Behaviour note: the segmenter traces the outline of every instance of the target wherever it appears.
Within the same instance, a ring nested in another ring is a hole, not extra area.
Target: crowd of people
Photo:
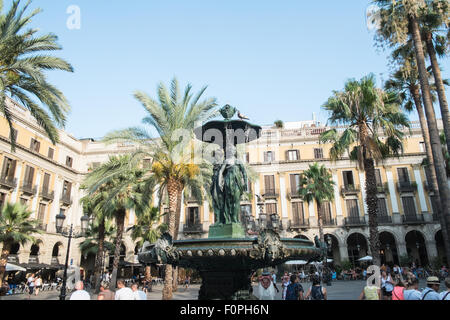
[[[119,279],[117,282],[117,290],[114,292],[110,290],[108,282],[102,282],[100,287],[100,291],[97,297],[97,300],[147,300],[147,294],[143,291],[143,287],[136,283],[132,283],[130,288],[128,287],[123,279]],[[91,296],[88,291],[84,290],[84,285],[83,281],[78,281],[75,285],[75,291],[71,295],[69,300],[92,300]]]

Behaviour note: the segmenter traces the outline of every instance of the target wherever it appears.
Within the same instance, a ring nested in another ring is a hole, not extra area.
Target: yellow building
[[[261,209],[266,214],[277,214],[282,222],[282,235],[286,237],[302,237],[312,240],[317,233],[317,206],[313,203],[304,203],[295,191],[302,173],[314,162],[322,164],[331,170],[335,184],[335,201],[324,206],[324,231],[332,246],[331,254],[336,262],[348,259],[354,261],[368,254],[368,221],[365,203],[365,180],[364,172],[359,171],[356,163],[345,157],[337,162],[331,162],[328,157],[330,145],[318,143],[319,134],[328,128],[315,121],[286,122],[284,128],[264,127],[261,139],[246,145],[243,160],[248,162],[259,178],[250,184],[250,192],[242,203],[242,220],[249,214],[258,220]],[[76,230],[80,228],[83,211],[79,201],[84,195],[80,185],[89,169],[107,161],[110,155],[126,153],[133,146],[120,144],[108,145],[90,139],[79,140],[60,130],[60,141],[56,146],[52,144],[43,131],[24,108],[13,102],[9,102],[14,111],[14,126],[17,131],[17,149],[15,153],[11,152],[8,127],[5,119],[0,117],[0,163],[2,167],[0,178],[0,207],[7,201],[26,203],[40,222],[44,233],[38,236],[38,244],[15,248],[10,259],[17,263],[56,265],[62,262],[65,253],[66,239],[55,232],[55,216],[62,212],[66,217],[65,225],[74,224]],[[422,136],[419,123],[413,122],[404,142],[404,154],[399,158],[390,158],[377,164],[377,183],[379,191],[379,226],[383,261],[398,262],[400,256],[408,255],[421,264],[425,264],[438,255],[443,255],[442,236],[439,223],[433,213],[426,176],[421,164],[425,156]],[[191,238],[206,237],[210,225],[214,223],[214,215],[207,202],[201,205],[194,199],[189,197],[182,201],[182,214],[180,219],[179,238]],[[135,246],[128,235],[124,238],[123,253],[125,261],[132,264],[135,260]],[[77,245],[79,238],[71,248],[71,257],[75,266],[83,262]],[[126,221],[128,227],[136,221],[133,212],[129,212]],[[258,203],[257,195],[264,195],[265,203]],[[153,204],[159,203],[156,195]]]

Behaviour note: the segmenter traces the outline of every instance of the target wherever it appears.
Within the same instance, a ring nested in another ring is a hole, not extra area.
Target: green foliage
[[[443,264],[443,259],[440,257],[435,257],[431,259],[430,264],[433,270],[440,270]]]
[[[131,231],[131,238],[138,243],[139,247],[143,246],[144,242],[154,243],[163,233],[167,231],[168,228],[166,224],[160,222],[161,216],[158,208],[148,206],[143,209],[136,211],[136,215],[137,221],[134,226],[130,227],[127,231]]]
[[[353,267],[352,263],[348,260],[343,260],[341,263],[341,268],[344,270],[350,270],[352,267],[353,269]]]
[[[89,226],[88,230],[86,231],[85,238],[79,245],[80,250],[83,256],[86,257],[90,254],[96,255],[98,254],[99,228],[99,222],[96,218]],[[114,251],[114,247],[113,240],[116,234],[116,229],[114,225],[111,220],[106,220],[105,223],[104,235],[105,239],[104,244],[104,250],[108,252]]]
[[[59,70],[73,72],[72,66],[63,59],[50,55],[44,52],[62,50],[57,43],[57,35],[51,34],[37,35],[38,30],[29,28],[30,21],[42,10],[38,9],[26,15],[30,0],[20,9],[20,0],[16,0],[12,3],[8,12],[0,14],[0,114],[4,115],[10,128],[10,136],[13,137],[12,107],[9,98],[17,99],[24,107],[28,109],[37,122],[45,131],[50,139],[54,143],[58,142],[59,138],[56,126],[64,127],[66,120],[66,115],[70,110],[69,104],[62,92],[48,82],[44,72],[50,70]],[[15,150],[15,139],[11,139],[11,149]],[[42,108],[34,99],[35,97],[46,109]]]
[[[309,169],[304,172],[301,179],[300,184],[300,188],[299,193],[302,197],[305,200],[309,203],[316,201],[319,205],[327,201],[334,201],[334,186],[335,184],[332,178],[331,172],[322,165],[321,167],[318,163],[313,163],[315,164],[309,166]]]
[[[28,242],[35,242],[34,234],[43,233],[37,229],[39,222],[31,218],[32,212],[27,209],[27,207],[19,203],[11,204],[13,203],[6,203],[2,210],[0,217],[0,243],[19,243],[24,245]]]
[[[276,128],[280,128],[280,129],[284,128],[284,122],[282,120],[278,120],[274,122],[274,124]]]
[[[403,255],[399,257],[400,266],[409,266],[412,262],[412,258],[410,256],[406,255]]]

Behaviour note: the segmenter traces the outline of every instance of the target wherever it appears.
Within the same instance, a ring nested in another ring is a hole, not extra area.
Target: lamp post
[[[64,237],[68,238],[68,243],[64,271],[62,287],[61,287],[59,299],[64,300],[66,299],[66,295],[67,273],[68,266],[70,251],[70,247],[72,238],[79,238],[83,236],[86,231],[88,227],[89,221],[89,217],[85,214],[81,219],[81,233],[77,234],[73,234],[73,224],[71,224],[68,232],[63,229],[63,224],[66,217],[61,211],[56,217],[56,229],[57,233],[58,233]]]

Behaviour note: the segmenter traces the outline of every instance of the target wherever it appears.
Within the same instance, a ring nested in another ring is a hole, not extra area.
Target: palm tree
[[[450,235],[450,223],[449,219],[450,211],[450,191],[447,179],[445,164],[445,160],[442,153],[439,132],[432,100],[430,84],[428,80],[428,74],[425,62],[425,54],[422,41],[421,30],[419,24],[419,19],[429,3],[424,1],[406,0],[373,0],[380,7],[381,27],[378,33],[378,39],[392,47],[405,43],[409,37],[413,41],[415,55],[424,105],[434,162],[440,197],[444,223],[448,234]],[[450,256],[450,246],[447,246],[445,255]]]
[[[5,274],[7,261],[13,244],[18,243],[24,245],[28,242],[35,242],[34,234],[38,234],[42,232],[37,229],[39,222],[36,220],[29,219],[33,212],[28,211],[27,207],[19,203],[14,204],[8,203],[2,209],[0,217],[0,241],[3,245],[0,258],[0,288],[2,285]]]
[[[206,86],[195,95],[191,94],[192,86],[188,85],[181,96],[177,80],[173,78],[169,91],[162,82],[158,88],[158,102],[146,94],[139,91],[134,94],[141,103],[149,115],[142,120],[146,124],[156,130],[159,135],[159,139],[153,139],[145,128],[136,127],[110,133],[104,140],[109,143],[120,142],[130,142],[135,143],[139,146],[132,156],[131,163],[139,163],[144,159],[148,158],[152,160],[151,170],[147,171],[147,179],[159,187],[160,200],[166,191],[168,196],[169,218],[168,233],[176,239],[180,216],[179,208],[183,190],[194,181],[198,181],[198,186],[207,185],[202,172],[208,171],[208,165],[204,163],[202,157],[194,159],[190,152],[182,152],[182,150],[192,150],[193,129],[203,121],[215,116],[216,100],[212,98],[199,101],[206,90]],[[166,265],[163,299],[167,300],[172,298],[173,287],[169,284],[173,284],[172,265]]]
[[[350,157],[358,162],[360,169],[365,171],[366,183],[366,202],[368,210],[370,235],[370,247],[374,264],[380,265],[377,211],[377,190],[375,174],[375,162],[393,154],[398,155],[402,148],[403,133],[398,127],[409,127],[408,119],[400,110],[398,96],[393,92],[376,88],[375,78],[372,74],[357,81],[352,79],[346,82],[344,91],[340,92],[336,91],[322,107],[330,113],[328,122],[332,125],[343,125],[347,127],[341,135],[336,129],[328,130],[321,135],[321,142],[332,142],[333,146],[330,150],[330,158],[337,161],[345,152],[351,148]],[[380,134],[384,134],[385,142],[381,139]]]
[[[109,161],[88,174],[84,183],[90,196],[101,190],[104,198],[101,203],[102,209],[106,217],[111,217],[115,219],[117,229],[113,265],[113,269],[111,278],[111,282],[115,287],[116,283],[120,257],[120,250],[123,238],[125,218],[127,210],[132,209],[136,206],[136,203],[141,201],[142,197],[147,197],[138,191],[144,171],[131,165],[131,161],[129,154],[124,156],[110,157]]]
[[[309,169],[304,172],[301,179],[299,192],[303,199],[310,203],[315,201],[317,205],[319,234],[320,240],[324,243],[323,224],[323,213],[322,206],[324,202],[330,202],[334,200],[334,186],[335,184],[332,178],[330,171],[323,166],[320,166],[316,163],[309,166]]]
[[[0,16],[0,79],[1,83],[0,92],[0,111],[7,121],[10,129],[11,147],[14,152],[16,144],[13,127],[13,112],[9,98],[15,98],[27,108],[40,126],[45,130],[52,143],[56,144],[59,138],[56,126],[65,127],[66,115],[70,109],[69,103],[61,91],[47,81],[44,72],[48,70],[60,70],[73,72],[72,66],[63,59],[44,53],[48,51],[54,51],[63,49],[57,43],[57,36],[53,34],[36,35],[38,29],[25,29],[31,21],[42,10],[38,9],[29,14],[25,14],[31,1],[29,1],[20,9],[20,0],[15,0],[8,11]],[[46,109],[42,108],[32,97],[36,97]],[[3,10],[3,1],[0,2],[0,10]]]
[[[159,223],[161,216],[158,208],[152,207],[148,207],[143,210],[136,210],[136,214],[137,220],[134,226],[130,227],[127,231],[131,231],[131,236],[134,242],[135,240],[138,246],[142,248],[145,242],[154,243],[167,229],[167,225]],[[150,266],[146,266],[145,271],[146,280],[151,282],[151,271]]]

